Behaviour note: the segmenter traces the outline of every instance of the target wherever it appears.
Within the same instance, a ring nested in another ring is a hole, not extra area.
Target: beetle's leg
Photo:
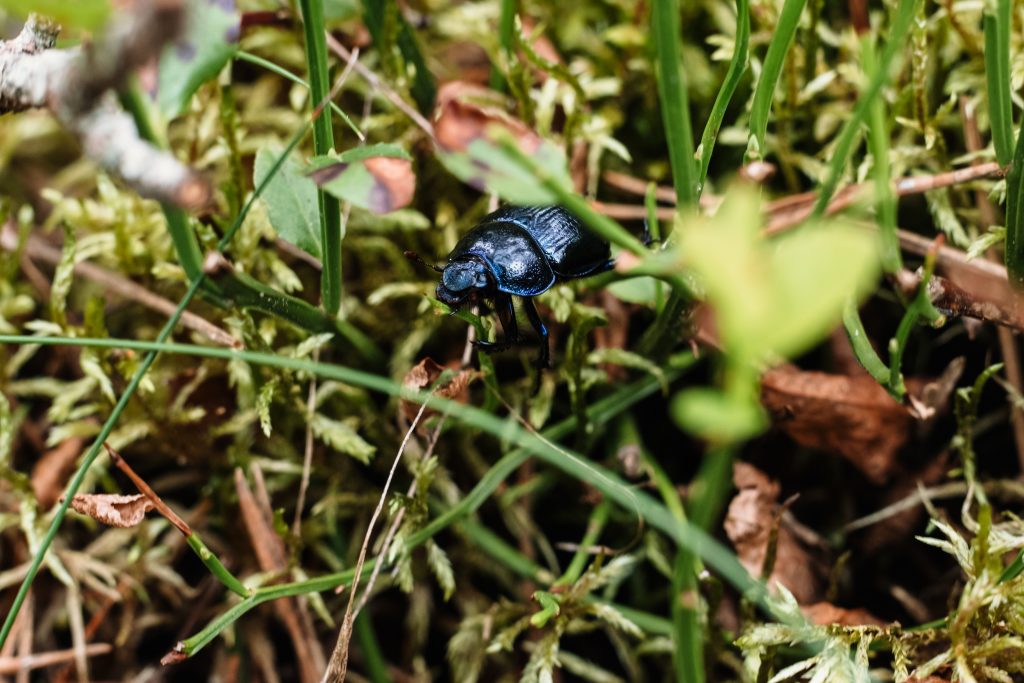
[[[504,338],[501,342],[475,341],[476,346],[482,350],[489,352],[503,351],[518,343],[518,330],[512,298],[510,294],[498,293],[494,300],[496,311],[504,333]]]
[[[549,343],[549,336],[548,331],[535,306],[532,298],[523,297],[523,308],[530,322],[540,337],[540,350],[538,358],[538,364],[540,368],[545,368],[549,367],[550,354]]]

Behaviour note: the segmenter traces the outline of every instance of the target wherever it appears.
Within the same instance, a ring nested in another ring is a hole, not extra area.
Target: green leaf
[[[671,415],[680,427],[687,431],[715,441],[724,442],[735,442],[751,438],[761,432],[768,425],[768,418],[758,403],[738,400],[720,391],[709,388],[695,388],[678,393],[673,399],[670,406]]]
[[[280,237],[317,258],[321,257],[320,229],[316,185],[305,174],[301,165],[290,156],[266,186],[262,198],[267,208],[271,224]],[[280,151],[260,150],[256,155],[254,173],[254,184],[259,186],[269,174],[277,160]]]
[[[533,173],[500,146],[495,140],[503,136],[511,137],[507,130],[495,125],[488,129],[491,139],[480,137],[471,141],[464,151],[439,152],[440,160],[453,175],[476,188],[499,195],[503,199],[514,204],[553,204],[558,202],[558,198],[546,188],[537,174]],[[546,140],[542,140],[534,151],[529,153],[532,159],[549,178],[571,191],[572,183],[569,175],[565,156],[561,148]]]
[[[367,442],[347,423],[330,419],[320,414],[314,414],[312,421],[312,430],[317,437],[336,450],[350,456],[367,465],[377,449]]]
[[[663,392],[667,394],[668,390],[668,384],[665,375],[660,366],[641,355],[621,348],[606,348],[592,351],[587,358],[589,364],[593,365],[608,363],[641,370],[649,373],[658,380]]]
[[[788,357],[806,350],[821,339],[839,322],[844,302],[852,295],[857,298],[870,289],[879,271],[877,242],[873,234],[837,220],[823,221],[769,241],[760,236],[760,214],[758,198],[751,190],[730,191],[716,216],[709,221],[700,221],[684,229],[679,251],[685,263],[696,271],[705,287],[726,349],[739,363],[758,364],[778,355]]]
[[[309,176],[315,184],[331,195],[377,214],[388,213],[405,207],[412,201],[415,190],[415,176],[412,170],[411,157],[400,147],[390,144],[379,144],[351,149],[339,154],[320,155],[312,158]]]
[[[161,111],[169,118],[177,117],[187,106],[192,96],[203,83],[215,77],[233,56],[240,31],[240,18],[235,9],[234,0],[188,0],[188,20],[184,35],[165,49],[160,59],[157,100]],[[75,0],[66,4],[73,6],[79,3]]]
[[[0,9],[25,17],[31,13],[36,13],[47,17],[58,23],[65,29],[82,29],[93,32],[103,26],[110,14],[110,4],[108,0],[0,0]]]

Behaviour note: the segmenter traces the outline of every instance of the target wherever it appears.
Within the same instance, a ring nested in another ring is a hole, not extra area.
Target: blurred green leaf
[[[108,0],[0,0],[0,8],[23,17],[31,13],[39,14],[49,18],[60,24],[63,29],[82,29],[94,32],[104,24],[110,13],[110,4]]]
[[[558,202],[558,198],[545,188],[539,177],[521,164],[517,159],[501,148],[495,137],[490,139],[480,137],[471,141],[463,151],[440,152],[439,157],[447,169],[458,178],[478,189],[499,195],[503,199],[514,204],[553,204]],[[569,175],[565,156],[561,148],[544,139],[533,152],[529,152],[530,156],[548,177],[571,191],[572,183]],[[488,129],[489,134],[511,136],[507,131],[495,125]]]
[[[160,59],[157,100],[161,111],[169,118],[175,117],[186,108],[192,96],[202,84],[216,76],[234,54],[240,30],[240,18],[235,9],[234,0],[188,0],[188,20],[184,35],[165,49]],[[79,4],[77,0],[66,4],[73,6]]]
[[[694,388],[675,394],[670,406],[670,413],[680,427],[687,431],[715,441],[724,442],[736,442],[751,438],[767,427],[768,419],[760,405],[751,401],[739,400],[721,391],[710,388]]]
[[[306,176],[304,168],[293,158],[288,158],[266,186],[262,198],[267,208],[271,224],[280,237],[317,258],[321,257],[322,252],[316,187],[313,181]],[[254,172],[254,184],[260,185],[269,174],[281,152],[262,149],[256,153]]]
[[[760,364],[777,355],[788,357],[812,347],[839,322],[844,301],[852,295],[857,299],[870,289],[879,272],[877,243],[874,234],[836,220],[823,221],[771,240],[762,237],[759,201],[753,190],[738,189],[731,192],[714,218],[685,227],[678,251],[686,265],[696,272],[706,288],[727,353],[743,364]]]

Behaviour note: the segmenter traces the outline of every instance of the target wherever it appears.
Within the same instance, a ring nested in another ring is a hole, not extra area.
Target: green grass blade
[[[234,55],[235,59],[253,64],[265,69],[307,89],[311,89],[309,83],[290,71],[273,62],[243,50],[238,50]],[[357,124],[332,100],[329,104],[331,111],[338,115],[361,141],[365,140],[365,136]]]
[[[328,314],[336,315],[340,307],[341,297],[341,240],[342,236],[340,203],[338,199],[318,188],[317,192],[320,217],[322,253],[321,298],[323,307]],[[329,96],[329,80],[323,7],[323,0],[299,0],[305,35],[305,45],[313,107]],[[321,115],[316,118],[313,129],[314,150],[317,155],[326,155],[334,148],[333,129],[330,117]]]
[[[499,49],[507,67],[514,54],[515,46],[515,20],[517,9],[517,0],[501,0],[499,20]],[[490,78],[490,84],[493,89],[500,90],[505,89],[505,80],[500,69],[492,66]]]
[[[876,97],[869,108],[869,145],[874,162],[873,174],[877,219],[882,245],[881,259],[884,272],[895,273],[902,269],[902,261],[897,228],[897,199],[892,187],[889,158],[890,140],[890,131],[885,103],[882,97]],[[870,74],[876,71],[876,52],[873,37],[866,35],[862,43],[862,58],[865,72]]]
[[[775,90],[788,52],[796,33],[807,0],[785,0],[784,4],[767,51],[752,101],[750,117],[750,136],[747,153],[749,159],[760,159],[764,157],[767,125]]]
[[[101,451],[102,447],[131,398],[155,361],[158,354],[185,310],[196,295],[208,282],[205,273],[201,272],[191,283],[186,293],[158,335],[154,346],[150,347],[135,373],[131,378],[80,464],[66,491],[63,499],[44,537],[35,551],[32,561],[0,630],[0,649],[4,645],[27,594],[66,514],[71,501],[83,482],[87,472]],[[304,137],[308,129],[309,123],[294,135],[264,180],[254,191],[218,244],[218,250],[224,250],[238,231],[252,207],[266,186],[275,175],[291,151]]]
[[[833,195],[848,161],[855,141],[866,118],[872,103],[888,80],[891,67],[897,53],[905,47],[905,40],[914,15],[916,0],[901,0],[884,49],[866,88],[859,98],[850,116],[844,125],[832,154],[826,179],[822,184],[812,214],[812,218],[817,218],[823,215]]]
[[[655,66],[659,96],[678,206],[683,207],[695,205],[699,194],[697,172],[695,164],[692,132],[686,83],[681,67],[680,14],[678,0],[654,0],[651,15],[651,29],[654,39],[656,58]]]
[[[736,35],[733,55],[725,78],[717,95],[703,133],[699,147],[700,155],[699,188],[703,189],[714,148],[725,114],[737,87],[747,68],[749,61],[750,17],[749,0],[737,0],[736,4],[737,20]]]
[[[1010,283],[1018,288],[1024,288],[1024,119],[1022,119],[1021,130],[1016,143],[1011,169],[1007,176],[1006,227],[1005,262]]]
[[[986,11],[983,19],[985,72],[993,143],[999,164],[1005,166],[1012,160],[1014,148],[1011,92],[1010,41],[1012,21],[1011,0],[997,0],[985,4],[988,6],[995,5],[995,13]]]

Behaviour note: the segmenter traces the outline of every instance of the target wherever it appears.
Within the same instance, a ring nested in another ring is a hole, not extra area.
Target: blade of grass
[[[703,132],[699,148],[700,164],[698,183],[698,198],[704,187],[710,161],[722,122],[735,91],[747,68],[749,61],[750,13],[749,8],[749,0],[736,0],[737,21],[736,34],[732,58],[724,80],[719,90]]]
[[[696,204],[699,193],[698,177],[694,157],[693,138],[686,83],[681,67],[680,14],[678,0],[654,0],[651,13],[651,31],[653,35],[656,55],[655,68],[663,123],[667,140],[675,190],[677,195],[677,207],[688,207]]]
[[[167,340],[187,306],[207,282],[205,273],[200,272],[199,276],[192,281],[186,293],[157,336],[155,347],[149,349],[94,440],[73,477],[46,533],[37,548],[16,596],[0,630],[0,649],[4,645],[44,558],[66,516],[71,501],[83,482],[87,472],[100,453],[101,449],[131,398],[155,361],[161,345]],[[224,250],[230,243],[254,204],[266,186],[282,166],[288,154],[304,137],[309,127],[308,123],[295,134],[262,183],[258,186],[218,244],[218,250]]]
[[[290,71],[273,62],[243,50],[237,50],[233,56],[238,60],[247,62],[261,67],[307,89],[311,89],[309,83]],[[335,102],[331,101],[329,106],[333,112],[341,118],[360,141],[365,141],[365,136],[356,124]]]
[[[322,251],[321,302],[325,311],[332,316],[337,314],[341,300],[341,244],[342,236],[340,200],[318,188],[317,192],[320,218]],[[313,104],[327,100],[329,92],[329,80],[323,7],[323,0],[299,0],[305,36],[305,48],[309,73],[310,88]],[[313,132],[314,150],[317,155],[328,155],[334,147],[333,127],[329,116],[319,116],[314,120]]]
[[[877,219],[882,245],[881,259],[884,272],[895,273],[902,269],[902,261],[897,228],[897,200],[891,182],[889,155],[890,132],[885,102],[882,97],[876,97],[872,103],[869,112],[869,145],[874,162],[873,169]],[[876,73],[876,48],[872,35],[865,35],[862,40],[862,59],[864,72],[870,74]]]
[[[764,158],[766,132],[771,105],[786,56],[793,41],[807,0],[785,0],[784,4],[770,42],[752,100],[750,118],[750,133],[747,152],[748,160],[755,160]]]
[[[1012,21],[1011,0],[996,0],[985,4],[990,10],[994,4],[995,11],[985,11],[983,19],[985,75],[989,105],[992,137],[997,161],[1004,167],[1012,160],[1014,149],[1011,90],[1010,43]]]
[[[516,0],[501,0],[498,31],[499,41],[499,49],[506,65],[514,51],[515,41],[515,32]],[[490,76],[490,86],[496,90],[504,90],[506,83],[500,69],[492,64]]]
[[[1022,118],[1021,131],[1017,139],[1011,169],[1007,176],[1005,263],[1010,283],[1019,289],[1024,287],[1024,118]]]
[[[822,184],[811,215],[812,219],[820,218],[824,213],[841,177],[852,151],[853,146],[867,115],[872,103],[888,80],[891,67],[896,55],[904,46],[904,42],[913,18],[916,0],[900,0],[887,42],[866,87],[858,99],[851,114],[844,124],[832,154],[826,178]]]
[[[589,484],[625,508],[638,514],[648,523],[682,544],[699,548],[699,554],[728,581],[741,590],[753,592],[755,600],[764,597],[764,587],[752,580],[731,551],[692,525],[679,522],[668,509],[643,492],[635,492],[611,472],[573,452],[553,444],[547,434],[531,434],[514,422],[471,406],[410,389],[391,379],[345,366],[256,352],[164,342],[149,342],[121,339],[77,338],[52,338],[21,335],[0,335],[0,343],[81,346],[157,351],[212,358],[235,359],[256,364],[308,373],[419,403],[425,402],[436,411],[449,413],[452,417],[516,446],[523,458],[532,455],[572,477]],[[668,368],[677,372],[695,362],[690,354],[686,353],[669,363]],[[408,538],[421,543],[436,532],[436,520]],[[656,379],[646,378],[632,385],[635,392],[651,383],[650,390],[661,386]],[[599,402],[605,411],[624,399],[617,393],[614,403]],[[567,420],[563,429],[574,428],[574,421]],[[605,421],[607,413],[599,413],[595,419]],[[566,433],[560,428],[558,437]]]

